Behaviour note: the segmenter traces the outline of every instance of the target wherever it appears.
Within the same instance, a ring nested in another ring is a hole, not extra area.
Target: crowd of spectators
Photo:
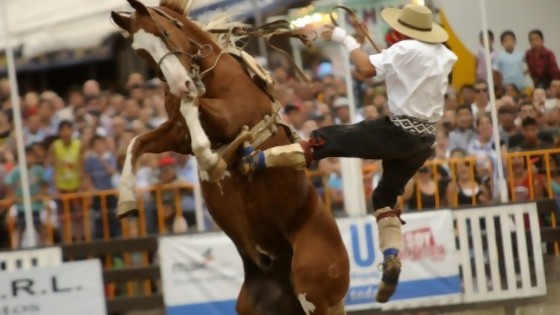
[[[544,47],[544,36],[539,30],[529,33],[531,48],[525,54],[515,49],[516,35],[508,30],[500,36],[501,49],[492,48],[493,72],[496,82],[497,104],[490,104],[483,54],[477,56],[476,82],[464,85],[457,91],[450,85],[445,97],[445,114],[438,127],[437,142],[433,159],[441,160],[471,156],[475,159],[473,177],[469,163],[444,163],[434,167],[422,167],[407,186],[403,196],[406,209],[433,208],[439,205],[457,206],[491,202],[497,198],[496,167],[497,158],[493,145],[493,126],[498,123],[503,151],[525,151],[558,147],[560,134],[560,75],[553,53]],[[125,92],[104,91],[94,79],[69,89],[66,95],[59,95],[51,91],[29,92],[21,97],[24,126],[23,131],[36,230],[42,234],[46,222],[57,228],[61,225],[63,207],[71,208],[72,238],[76,241],[84,240],[84,203],[78,198],[69,199],[67,203],[60,202],[59,195],[110,190],[117,188],[123,155],[132,138],[159,126],[166,120],[162,82],[157,79],[147,80],[139,73],[129,75]],[[389,114],[387,97],[383,83],[361,77],[354,72],[353,92],[358,110],[351,118],[349,94],[344,80],[333,74],[330,60],[322,59],[306,72],[314,84],[312,88],[296,80],[287,66],[275,66],[272,70],[283,111],[283,118],[297,130],[301,138],[306,138],[316,128],[333,124],[348,124],[365,119],[383,119]],[[20,177],[15,146],[15,138],[8,80],[1,80],[0,88],[0,201],[21,198]],[[193,185],[195,173],[191,157],[172,153],[158,155],[146,154],[139,159],[137,183],[139,189],[171,184]],[[535,197],[545,196],[546,186],[543,170],[545,164],[550,165],[553,193],[560,195],[560,161],[553,155],[547,162],[537,155],[528,163],[523,157],[505,161],[514,189],[508,192],[519,200],[530,199],[529,186],[535,187]],[[180,196],[183,219],[178,222],[175,215],[176,195],[171,191],[162,193],[161,203],[156,202],[153,193],[144,194],[148,227],[148,232],[158,232],[157,211],[163,211],[166,232],[176,232],[196,224],[192,192],[183,189]],[[313,183],[323,195],[328,194],[334,210],[342,211],[343,193],[339,159],[331,158],[320,161],[314,168],[316,172],[327,178],[326,184],[317,177]],[[109,210],[111,236],[119,236],[121,226],[115,216],[116,196],[93,197],[90,204],[93,238],[103,238],[102,209]],[[0,204],[0,216],[3,229],[8,221],[16,226],[15,241],[20,242],[24,224],[23,205],[19,202]],[[382,173],[380,161],[363,161],[366,195],[372,192]],[[493,105],[498,109],[499,121],[493,122],[489,113]],[[528,177],[535,182],[531,186],[528,182]],[[493,46],[493,34],[489,35]]]

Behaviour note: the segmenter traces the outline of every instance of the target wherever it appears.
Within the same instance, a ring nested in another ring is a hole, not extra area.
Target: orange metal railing
[[[57,230],[47,219],[43,241],[47,244],[54,244],[58,234],[61,243],[72,243],[82,241],[88,242],[100,237],[105,240],[118,237],[112,233],[115,219],[114,209],[110,209],[109,198],[115,200],[118,195],[117,189],[108,191],[91,191],[55,196],[37,197],[35,199],[56,200],[61,208],[57,210],[59,226]],[[192,194],[192,186],[185,184],[159,185],[137,191],[139,216],[134,222],[126,220],[119,223],[123,237],[132,237],[145,236],[152,232],[163,234],[172,232],[169,222],[183,218],[181,198],[187,194]],[[503,158],[512,201],[521,201],[516,199],[514,177],[521,172],[518,168],[519,160],[523,160],[529,170],[534,166],[536,157],[541,157],[540,170],[526,172],[530,200],[536,200],[540,198],[554,198],[554,193],[552,185],[558,167],[551,158],[553,154],[560,154],[560,149],[509,153]],[[458,180],[457,165],[464,165],[468,170],[468,182],[476,183],[476,159],[472,157],[428,161],[425,166],[431,170],[432,180],[436,183],[443,181],[454,183]],[[450,199],[447,192],[437,185],[434,194],[435,208],[459,206],[458,193],[452,194]],[[324,190],[324,200],[328,209],[331,209],[332,200],[327,175],[317,171],[309,171],[307,176],[321,180],[314,181]],[[418,184],[411,198],[415,198],[418,210],[423,209],[422,193]],[[8,230],[11,238],[15,231],[15,219],[8,216]],[[0,210],[8,208],[13,204],[14,200],[0,200]],[[557,213],[551,213],[548,218],[552,227],[557,227]],[[148,232],[148,221],[155,217],[156,229]],[[376,166],[369,165],[364,168],[364,173],[377,172]],[[475,206],[481,203],[473,192],[471,196],[471,205]],[[437,170],[442,168],[446,169],[450,175],[443,179]],[[104,258],[107,269],[112,265],[113,257],[108,256]],[[94,232],[91,227],[94,216],[100,224]],[[99,209],[92,209],[92,202],[95,197],[98,201]],[[555,243],[556,253],[560,255],[559,244]],[[164,201],[164,196],[172,196],[172,201]],[[406,200],[400,198],[400,205],[404,208]],[[130,257],[124,256],[125,264],[130,261]],[[149,206],[155,212],[148,216]],[[12,239],[12,248],[18,247]],[[543,192],[537,192],[538,188],[543,188]],[[144,261],[148,261],[147,256]]]

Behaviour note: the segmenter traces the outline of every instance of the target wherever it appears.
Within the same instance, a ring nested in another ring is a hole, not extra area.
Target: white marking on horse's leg
[[[310,315],[311,313],[315,311],[316,307],[314,304],[308,301],[307,302],[306,295],[308,294],[304,293],[298,295],[298,299],[306,315]]]
[[[210,145],[210,141],[207,136],[202,127],[199,118],[199,111],[193,100],[188,98],[182,100],[180,108],[180,111],[185,120],[190,132],[192,149],[201,170],[207,171],[218,163],[219,158],[218,154],[211,151]]]
[[[134,201],[135,202],[136,200],[134,191],[136,182],[136,176],[133,172],[132,157],[132,150],[136,141],[139,136],[135,136],[131,141],[127,148],[127,151],[122,173],[120,180],[119,195],[119,203]]]
[[[177,56],[169,53],[169,49],[163,41],[159,37],[140,29],[133,36],[133,40],[132,47],[137,50],[145,50],[152,58],[156,64],[161,61],[160,68],[169,86],[171,93],[179,97],[183,97],[189,93],[196,93],[196,91],[189,91],[189,87],[194,87],[191,76],[186,69],[180,62]]]

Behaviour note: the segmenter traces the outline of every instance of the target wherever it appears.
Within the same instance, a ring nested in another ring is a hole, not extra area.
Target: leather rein
[[[341,9],[347,12],[354,23],[353,24],[354,28],[359,32],[362,33],[369,42],[378,53],[382,52],[381,51],[375,43],[369,33],[365,28],[361,22],[359,20],[354,11],[353,11],[347,7],[342,5],[338,5],[333,8],[333,9],[329,15],[331,20],[332,24],[338,27],[339,25],[336,20],[336,19],[333,14],[334,14],[336,9]]]

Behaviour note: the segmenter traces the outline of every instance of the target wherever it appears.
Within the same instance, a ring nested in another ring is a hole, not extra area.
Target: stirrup
[[[258,156],[258,155],[262,153],[262,151],[258,150],[254,151],[250,151],[245,148],[244,152],[245,154],[241,159],[239,162],[239,170],[242,175],[250,175],[256,171],[257,170]]]

